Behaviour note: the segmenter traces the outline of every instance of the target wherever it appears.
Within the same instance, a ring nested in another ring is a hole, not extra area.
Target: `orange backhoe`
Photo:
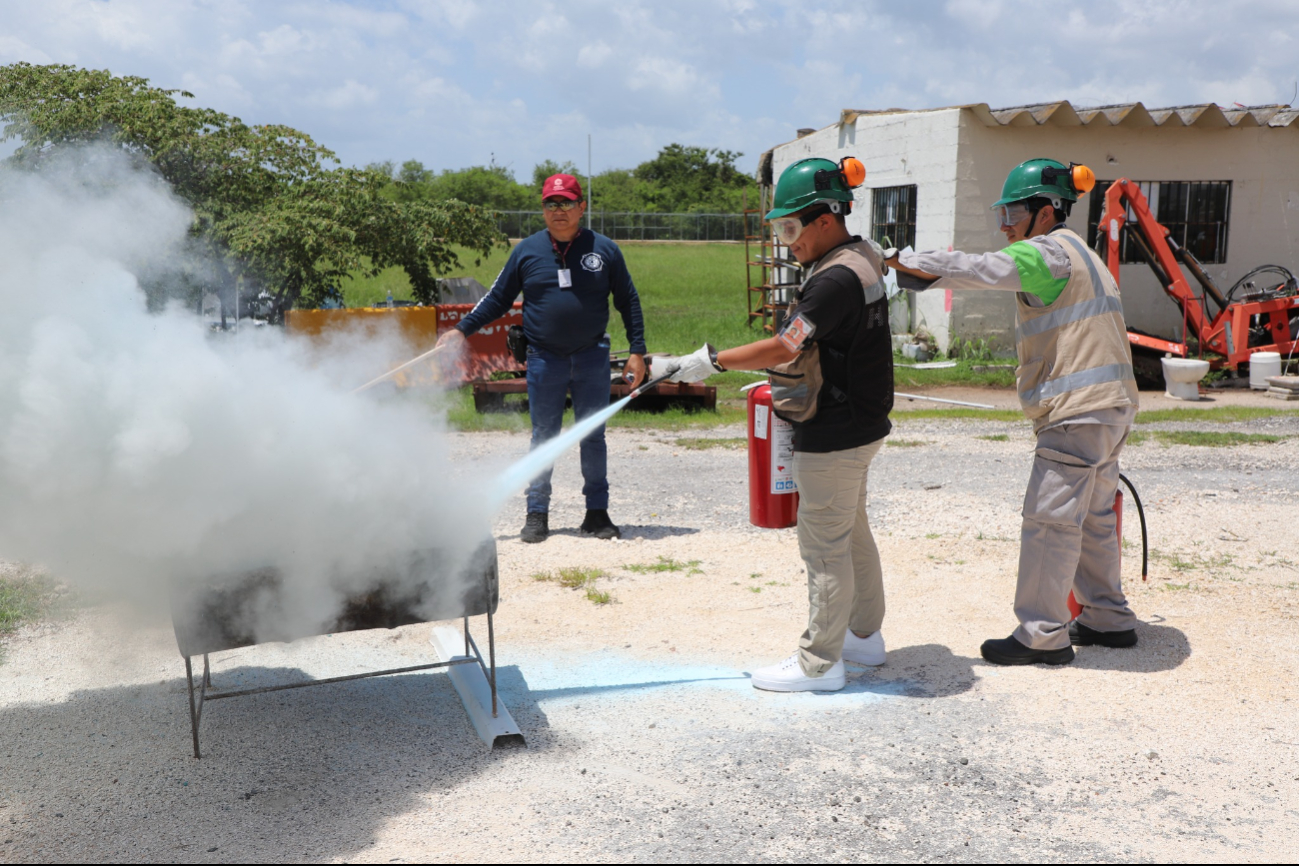
[[[1097,251],[1106,262],[1117,284],[1119,280],[1121,242],[1125,235],[1145,259],[1168,296],[1180,307],[1184,317],[1183,339],[1180,343],[1132,331],[1128,333],[1138,374],[1161,382],[1158,358],[1166,353],[1185,358],[1191,350],[1210,361],[1213,368],[1236,369],[1256,352],[1266,351],[1299,357],[1299,283],[1289,269],[1276,265],[1264,265],[1250,271],[1223,293],[1192,253],[1177,243],[1151,213],[1149,204],[1137,183],[1123,177],[1109,185],[1097,237]],[[1202,292],[1193,291],[1181,267],[1195,279]],[[1218,312],[1212,314],[1207,302],[1211,302]]]

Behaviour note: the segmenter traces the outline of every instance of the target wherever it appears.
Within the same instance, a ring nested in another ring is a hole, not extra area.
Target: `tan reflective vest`
[[[885,286],[882,279],[882,252],[877,244],[869,239],[841,245],[817,261],[804,280],[786,314],[787,322],[797,316],[797,309],[805,288],[816,273],[838,265],[845,266],[857,276],[861,284],[866,307],[865,325],[869,328],[887,325],[888,317]],[[819,344],[814,343],[791,361],[766,370],[769,376],[773,409],[784,421],[803,422],[811,420],[818,412],[820,392],[825,383],[822,375]]]
[[[1052,231],[1051,238],[1058,241],[1071,262],[1071,274],[1060,296],[1048,306],[1030,306],[1025,293],[1018,293],[1016,337],[1018,354],[1017,389],[1024,412],[1037,430],[1070,417],[1097,410],[1138,405],[1138,394],[1119,290],[1110,273],[1077,233],[1066,229]]]

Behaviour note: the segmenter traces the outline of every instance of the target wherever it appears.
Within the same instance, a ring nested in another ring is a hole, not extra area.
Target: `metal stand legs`
[[[211,691],[210,663],[208,654],[203,654],[203,670],[198,683],[197,698],[192,656],[184,656],[187,682],[194,759],[201,758],[199,732],[203,709],[206,701],[343,682],[373,677],[406,673],[436,668],[476,663],[480,666],[490,685],[492,718],[496,718],[498,709],[493,616],[489,611],[487,618],[489,653],[486,663],[470,633],[468,616],[464,621],[465,653],[464,657],[420,665],[300,682],[237,690]]]

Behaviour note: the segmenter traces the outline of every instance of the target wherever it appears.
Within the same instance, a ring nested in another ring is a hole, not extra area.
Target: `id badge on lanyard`
[[[566,244],[562,252],[552,235],[550,239],[556,258],[557,263],[560,267],[557,270],[558,287],[562,289],[572,288],[572,272],[566,265],[566,256],[577,236]],[[579,227],[578,236],[582,233]]]

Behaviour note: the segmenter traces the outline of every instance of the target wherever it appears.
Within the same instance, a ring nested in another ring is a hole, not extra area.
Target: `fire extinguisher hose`
[[[1141,573],[1143,581],[1147,580],[1148,570],[1148,548],[1147,527],[1142,504],[1139,496],[1133,484],[1127,477],[1120,473],[1119,478],[1127,487],[1131,493],[1137,509],[1141,529],[1142,543],[1142,564]]]

